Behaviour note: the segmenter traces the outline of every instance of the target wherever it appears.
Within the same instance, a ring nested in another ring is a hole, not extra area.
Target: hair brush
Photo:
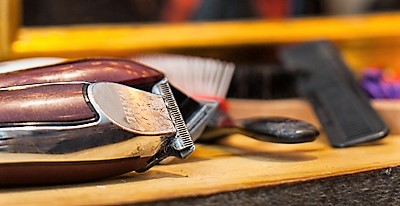
[[[164,72],[174,85],[191,96],[198,100],[207,99],[213,99],[219,102],[220,106],[216,113],[208,124],[207,128],[203,133],[199,141],[206,142],[214,141],[223,137],[236,133],[240,133],[259,140],[278,143],[300,143],[313,141],[319,133],[316,127],[304,121],[282,117],[262,117],[239,120],[234,120],[228,116],[225,98],[234,72],[234,64],[210,58],[167,54],[155,54],[151,55],[133,56],[134,60],[150,66]]]

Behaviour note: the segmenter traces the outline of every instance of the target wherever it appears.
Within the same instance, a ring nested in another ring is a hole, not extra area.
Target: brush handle
[[[270,142],[281,143],[301,143],[314,141],[319,134],[318,129],[312,125],[304,121],[300,120],[292,119],[284,117],[272,117],[268,118],[258,118],[242,120],[238,122],[241,133],[248,136],[264,141]]]
[[[124,84],[131,86],[145,86],[148,84],[153,84],[164,78],[164,74],[154,69],[136,62],[124,59],[110,58],[94,58],[90,59],[83,59],[68,61],[57,64],[6,73],[0,75],[0,87],[5,87],[19,85],[24,85],[40,83],[61,82],[81,81],[92,82],[114,82]]]
[[[200,140],[204,142],[211,142],[233,134],[238,133],[263,141],[277,143],[302,143],[314,141],[319,134],[318,129],[312,125],[304,121],[282,117],[265,117],[263,118],[255,118],[242,120],[233,122],[234,123],[230,125],[221,126],[209,127],[204,133]]]
[[[58,84],[56,85],[45,85],[18,89],[4,90],[0,91],[0,126],[23,126],[40,125],[69,124],[75,122],[90,121],[96,118],[96,113],[92,111],[85,99],[83,90],[84,84]]]

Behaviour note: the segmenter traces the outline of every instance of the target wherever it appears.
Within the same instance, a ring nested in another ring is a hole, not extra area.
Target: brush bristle
[[[154,54],[152,55],[146,55],[133,57],[134,60],[154,68],[163,72],[173,85],[190,95],[196,97],[207,97],[220,98],[224,99],[226,96],[233,76],[235,65],[232,63],[210,58],[204,58],[200,57],[179,55],[161,54]]]

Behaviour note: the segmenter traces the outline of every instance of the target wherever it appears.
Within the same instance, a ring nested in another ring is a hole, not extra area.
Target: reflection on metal
[[[129,139],[124,141],[111,144],[107,145],[100,146],[79,151],[61,154],[31,153],[24,153],[0,152],[0,164],[9,163],[18,163],[41,162],[71,162],[94,161],[100,161],[107,160],[118,159],[126,157],[151,157],[156,151],[160,149],[161,142],[164,140],[162,136],[133,136]],[[4,139],[0,139],[4,144]]]
[[[90,91],[89,98],[95,102],[94,106],[103,111],[105,116],[116,124],[128,131],[136,132],[138,131],[147,135],[171,134],[175,132],[173,124],[162,96],[153,94],[119,84],[111,83],[103,83],[99,84],[91,84],[88,89]]]

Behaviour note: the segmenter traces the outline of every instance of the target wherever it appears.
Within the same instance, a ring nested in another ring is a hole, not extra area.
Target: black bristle
[[[282,66],[273,64],[237,64],[228,93],[227,97],[230,98],[262,99],[278,99],[298,97],[296,90],[295,84],[296,78],[292,72],[285,70]]]

